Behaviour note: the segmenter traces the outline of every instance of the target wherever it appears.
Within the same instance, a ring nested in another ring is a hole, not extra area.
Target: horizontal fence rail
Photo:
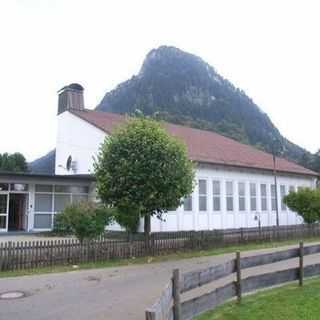
[[[98,240],[87,241],[82,243],[74,239],[34,241],[2,242],[0,236],[0,271],[5,271],[43,267],[49,267],[61,265],[72,265],[82,263],[101,261],[112,259],[123,259],[153,255],[158,255],[170,253],[182,250],[198,250],[223,247],[236,244],[264,241],[278,241],[292,239],[306,239],[312,237],[320,237],[320,224],[302,225],[257,228],[200,231],[163,232],[153,233],[147,238],[142,233],[130,234],[123,232],[108,231]],[[234,267],[232,261],[225,269],[218,270],[214,268],[199,275],[200,279],[198,284],[197,274],[189,275],[189,286],[198,286],[209,279],[216,280],[220,273],[223,277],[225,272],[230,272]],[[269,264],[279,258],[280,253],[266,255],[255,261],[253,257],[241,259],[241,268],[260,265],[262,260]],[[293,249],[281,255],[282,259],[286,259],[298,255],[298,249]],[[305,255],[317,252],[318,248],[305,248]]]
[[[174,282],[173,280],[172,300],[172,304],[166,304],[167,310],[167,314],[162,311],[161,316],[157,309],[150,310],[153,312],[152,316],[145,319],[178,320],[188,320],[205,311],[212,309],[230,299],[236,297],[240,303],[243,293],[248,293],[259,289],[266,288],[292,281],[299,280],[299,284],[303,286],[303,278],[320,275],[320,263],[304,266],[303,258],[307,255],[320,254],[320,245],[312,245],[305,247],[301,241],[299,247],[267,254],[263,254],[241,258],[238,251],[235,259],[204,269],[188,272],[181,275],[179,279],[179,293],[181,294],[214,282],[216,280],[225,278],[233,274],[236,280],[214,289],[209,292],[185,301],[180,302],[180,295],[177,300],[174,294]],[[241,279],[242,270],[263,265],[271,264],[292,259],[299,258],[299,267],[251,276]],[[180,312],[174,312],[177,308]],[[179,272],[176,269],[174,273]],[[170,316],[162,316],[165,314]]]

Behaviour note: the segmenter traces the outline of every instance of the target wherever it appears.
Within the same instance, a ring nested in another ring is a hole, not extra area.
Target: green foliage
[[[155,215],[159,218],[172,207],[178,207],[181,203],[181,199],[191,193],[193,188],[194,171],[193,164],[188,158],[185,145],[167,133],[157,121],[141,118],[131,119],[131,120],[112,135],[106,138],[100,149],[99,154],[94,166],[97,183],[97,192],[103,203],[110,205],[119,209],[120,214],[117,220],[136,221],[140,217],[149,217]],[[136,216],[131,220],[130,215]]]
[[[17,153],[10,154],[6,153],[0,154],[0,171],[17,172],[26,172],[28,169],[27,163],[25,158],[22,154],[17,152]]]
[[[113,210],[104,206],[100,205],[90,202],[79,202],[68,206],[60,213],[56,215],[54,228],[54,232],[59,233],[74,234],[82,243],[84,240],[88,240],[96,238],[102,234],[105,230],[105,226],[111,223],[114,215]]]
[[[292,210],[300,214],[304,219],[305,223],[312,223],[316,222],[320,220],[320,189],[301,188],[296,192],[290,192],[284,199],[284,203]]]
[[[119,209],[120,208],[115,209],[114,218],[117,223],[126,230],[131,233],[136,233],[138,230],[140,219],[140,215],[139,211],[134,211],[133,207],[129,208],[125,208]]]

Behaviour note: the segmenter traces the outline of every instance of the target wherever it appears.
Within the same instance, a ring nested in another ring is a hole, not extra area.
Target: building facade
[[[282,158],[275,158],[277,182],[275,186],[273,156],[212,132],[164,123],[166,130],[186,144],[189,156],[195,163],[196,167],[195,187],[193,193],[183,201],[183,205],[175,210],[166,213],[161,221],[156,218],[151,218],[151,231],[205,230],[263,226],[274,226],[277,221],[277,210],[280,225],[290,225],[302,223],[302,218],[287,208],[282,200],[285,195],[301,187],[314,188],[318,174]],[[89,199],[96,199],[95,186],[93,174],[93,163],[101,144],[117,126],[125,124],[128,118],[121,115],[84,109],[83,96],[83,88],[76,83],[59,90],[57,139],[55,157],[55,175],[49,175],[0,173],[0,233],[12,230],[37,231],[51,230],[54,218],[67,204]],[[119,230],[118,224],[108,228]]]

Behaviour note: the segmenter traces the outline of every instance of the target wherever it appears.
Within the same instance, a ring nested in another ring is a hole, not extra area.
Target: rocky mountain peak
[[[207,130],[212,130],[241,142],[250,144],[267,151],[271,151],[273,140],[281,141],[284,148],[286,157],[292,160],[299,161],[306,151],[283,137],[267,115],[241,90],[217,73],[213,67],[197,56],[171,46],[161,46],[150,51],[143,62],[142,66],[138,75],[118,85],[114,90],[107,92],[97,107],[97,110],[132,114],[138,109],[147,115],[171,122]]]

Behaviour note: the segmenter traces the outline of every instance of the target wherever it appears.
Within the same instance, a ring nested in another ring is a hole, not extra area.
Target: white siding
[[[87,174],[93,172],[93,157],[96,156],[100,146],[106,136],[106,133],[85,121],[67,111],[58,116],[58,128],[57,132],[56,155],[55,174]],[[65,170],[67,158],[71,155],[73,160],[77,161],[77,171],[73,172],[72,170],[69,171]]]
[[[207,211],[199,211],[199,192],[197,183],[192,196],[192,211],[184,211],[182,206],[175,211],[169,212],[163,216],[163,222],[154,217],[151,221],[151,231],[202,230],[248,227],[257,227],[258,223],[254,216],[259,215],[262,226],[271,226],[276,224],[276,212],[271,210],[271,200],[270,187],[274,182],[273,172],[264,172],[260,170],[249,170],[203,165],[199,165],[196,171],[196,181],[202,179],[207,181]],[[67,111],[58,116],[58,129],[56,151],[56,174],[85,174],[92,173],[93,167],[93,157],[97,155],[98,150],[106,135],[103,131]],[[281,210],[280,185],[285,185],[287,193],[290,186],[297,186],[315,187],[315,179],[307,176],[283,175],[278,174],[278,197],[279,219],[281,225],[301,223],[302,219],[295,213],[288,210]],[[220,211],[213,211],[212,180],[220,180]],[[233,211],[226,211],[226,181],[233,182]],[[239,211],[239,200],[238,185],[239,181],[245,184],[245,211]],[[261,211],[261,200],[260,183],[267,184],[267,211]],[[250,204],[250,183],[256,183],[256,210],[251,211]],[[77,163],[77,172],[68,171],[64,168],[69,154]],[[110,229],[120,230],[118,225],[113,225]],[[142,220],[139,230],[144,229]]]
[[[271,210],[271,200],[270,187],[274,182],[274,177],[272,173],[259,171],[252,171],[237,169],[222,168],[206,165],[200,165],[196,171],[196,181],[203,179],[207,181],[207,211],[199,211],[199,195],[198,184],[196,184],[192,197],[193,201],[192,206],[193,211],[184,211],[182,206],[175,211],[164,214],[164,221],[159,221],[156,217],[152,218],[152,231],[195,230],[221,229],[247,227],[258,227],[258,221],[254,219],[256,215],[260,216],[261,226],[268,226],[276,225],[276,212]],[[315,179],[307,176],[282,175],[278,174],[278,201],[280,225],[289,225],[302,223],[302,219],[295,213],[289,210],[281,210],[280,185],[285,185],[287,194],[290,186],[297,186],[315,187]],[[221,211],[213,211],[212,180],[220,180],[221,194]],[[234,211],[226,211],[226,181],[233,182],[233,197]],[[246,187],[245,198],[245,211],[239,211],[238,182],[244,182]],[[261,201],[260,184],[262,183],[267,185],[267,211],[261,211]],[[250,183],[256,183],[256,210],[251,211],[250,204]]]

